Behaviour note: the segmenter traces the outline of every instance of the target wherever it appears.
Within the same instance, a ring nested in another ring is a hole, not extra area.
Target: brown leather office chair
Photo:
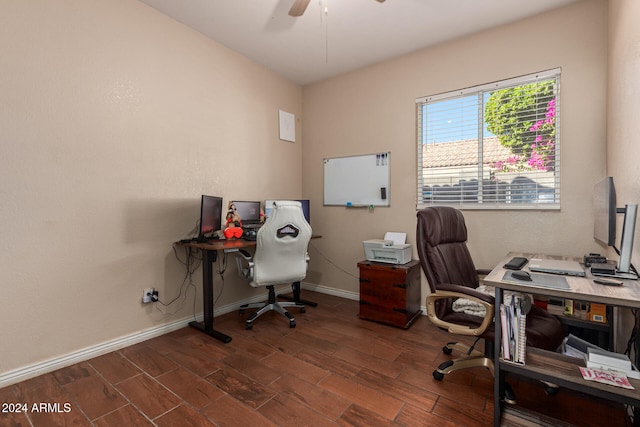
[[[484,366],[493,373],[494,310],[495,305],[494,296],[478,291],[480,272],[475,267],[467,247],[467,230],[463,215],[459,210],[449,207],[438,206],[426,208],[417,213],[417,243],[420,262],[430,287],[431,293],[427,298],[427,315],[432,322],[452,333],[477,337],[472,347],[454,342],[447,343],[443,348],[444,354],[450,354],[455,350],[462,352],[463,357],[442,363],[433,373],[435,379],[442,380],[445,374],[468,367]],[[556,317],[533,305],[527,316],[527,345],[553,351],[559,347],[564,337],[563,326]],[[452,305],[455,298],[465,298],[483,305],[487,309],[484,318],[459,312],[453,310]],[[476,350],[475,346],[480,340],[484,340],[484,352]]]

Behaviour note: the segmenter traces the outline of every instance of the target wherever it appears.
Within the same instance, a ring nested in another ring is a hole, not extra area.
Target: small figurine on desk
[[[228,212],[226,216],[226,227],[224,233],[225,238],[229,239],[234,238],[238,238],[242,237],[243,232],[242,228],[242,221],[236,210],[235,203],[231,202],[228,208]]]

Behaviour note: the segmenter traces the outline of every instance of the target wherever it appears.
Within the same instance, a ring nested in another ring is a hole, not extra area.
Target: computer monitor
[[[608,177],[595,184],[594,189],[594,239],[608,246],[614,246],[616,235],[616,198],[614,185],[612,177]]]
[[[260,201],[234,201],[232,202],[235,206],[236,212],[240,218],[243,224],[247,224],[256,223],[260,222]]]
[[[615,188],[612,177],[608,177],[595,184],[594,189],[594,239],[602,243],[614,248],[619,257],[615,276],[623,278],[637,278],[637,273],[631,263],[637,213],[637,204],[628,204],[623,208],[616,208],[616,197]],[[617,214],[624,214],[619,250],[616,246]]]
[[[303,200],[293,200],[301,203],[304,216],[307,222],[310,224],[310,201],[305,199]],[[265,217],[268,219],[271,214],[273,207],[273,203],[277,200],[265,200]]]
[[[221,230],[222,225],[222,212],[223,198],[215,196],[203,195],[201,197],[200,220],[199,224],[198,241],[203,242],[211,238],[215,232]]]

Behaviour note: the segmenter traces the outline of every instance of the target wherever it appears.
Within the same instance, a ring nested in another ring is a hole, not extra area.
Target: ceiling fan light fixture
[[[295,0],[293,4],[288,13],[290,16],[295,17],[299,17],[303,15],[307,8],[309,3],[310,3],[310,0]],[[381,3],[385,2],[385,0],[376,0]],[[326,14],[326,9],[325,12]]]
[[[293,4],[288,13],[290,16],[294,17],[298,17],[303,15],[310,1],[311,0],[295,0],[294,4]]]

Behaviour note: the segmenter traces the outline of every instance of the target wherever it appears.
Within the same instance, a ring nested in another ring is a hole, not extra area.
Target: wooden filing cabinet
[[[364,261],[358,262],[360,285],[360,304],[359,317],[365,319],[387,324],[398,327],[409,328],[422,312],[420,308],[420,265],[416,260],[401,265]]]

